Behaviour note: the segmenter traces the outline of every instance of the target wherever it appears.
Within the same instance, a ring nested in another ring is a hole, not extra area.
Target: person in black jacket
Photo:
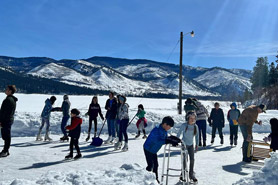
[[[81,129],[82,120],[79,116],[80,112],[78,109],[72,109],[71,112],[71,125],[67,126],[66,129],[68,132],[69,130],[69,137],[71,137],[70,144],[70,153],[64,158],[67,159],[71,159],[73,156],[73,145],[77,151],[77,155],[73,158],[76,159],[78,159],[82,157],[78,143],[79,137],[80,137]]]
[[[97,96],[94,96],[92,99],[92,101],[90,105],[87,113],[85,114],[88,115],[89,115],[89,122],[88,137],[86,139],[87,142],[90,138],[90,134],[92,126],[92,121],[94,121],[94,138],[96,137],[97,129],[97,121],[98,113],[103,121],[104,119],[103,114],[102,114],[100,105],[98,104],[98,100]]]
[[[212,126],[212,138],[211,142],[213,145],[216,131],[217,129],[221,140],[221,142],[219,143],[223,144],[224,142],[222,130],[224,128],[225,124],[224,114],[222,109],[220,107],[219,109],[220,105],[217,101],[214,105],[215,108],[213,108],[210,114],[210,119],[209,117],[210,126]]]
[[[113,92],[110,92],[109,94],[109,98],[106,102],[105,109],[107,110],[106,114],[105,118],[106,117],[108,128],[108,132],[109,136],[105,143],[113,143],[113,141],[115,138],[115,121],[117,113],[117,101],[115,97]]]
[[[9,150],[11,142],[11,127],[13,123],[14,119],[14,115],[16,108],[16,103],[18,99],[12,95],[16,92],[16,88],[15,85],[8,85],[5,91],[5,93],[7,96],[5,100],[3,101],[0,112],[0,123],[2,139],[4,140],[4,147],[1,153],[0,152],[0,157],[7,157],[9,154]]]

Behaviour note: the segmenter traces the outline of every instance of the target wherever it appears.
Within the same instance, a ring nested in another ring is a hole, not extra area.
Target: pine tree
[[[273,61],[270,65],[269,70],[269,78],[268,76],[269,80],[269,86],[276,85],[277,83],[277,70]]]
[[[253,69],[253,75],[251,79],[252,85],[252,90],[255,90],[257,88],[263,88],[268,86],[268,58],[266,57],[259,57],[256,62],[256,66]]]

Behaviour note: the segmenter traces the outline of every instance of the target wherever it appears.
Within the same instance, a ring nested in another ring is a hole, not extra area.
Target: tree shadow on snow
[[[236,164],[222,166],[223,170],[224,170],[230,173],[233,173],[241,175],[248,175],[248,173],[242,172],[243,166],[247,163],[243,162],[240,162]]]

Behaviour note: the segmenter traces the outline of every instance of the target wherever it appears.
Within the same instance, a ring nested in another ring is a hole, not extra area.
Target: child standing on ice
[[[174,120],[169,116],[163,118],[162,123],[154,128],[149,135],[143,146],[144,150],[145,158],[146,156],[147,165],[146,170],[155,173],[157,182],[160,183],[158,179],[158,162],[157,153],[164,144],[172,144],[173,146],[177,146],[180,141],[177,137],[173,136],[168,137],[166,132],[174,126]]]
[[[238,120],[240,116],[240,112],[237,108],[237,104],[235,102],[230,105],[231,109],[228,111],[227,118],[229,122],[230,128],[230,144],[232,147],[233,143],[235,145],[237,145],[238,133]]]
[[[278,151],[278,120],[276,118],[272,118],[270,121],[271,129],[271,133],[268,137],[264,138],[265,142],[270,141],[271,141],[270,149],[271,148],[275,153],[277,149]]]
[[[139,118],[136,124],[138,131],[137,135],[134,137],[137,138],[140,136],[140,131],[142,130],[144,135],[143,138],[143,139],[147,138],[145,130],[145,128],[147,125],[147,121],[145,117],[146,111],[145,113],[144,108],[142,104],[139,104],[138,107],[138,111],[136,115]]]
[[[67,126],[66,129],[68,132],[69,130],[69,137],[71,137],[70,144],[70,152],[65,158],[65,159],[69,159],[73,158],[73,146],[74,146],[77,152],[77,154],[74,158],[74,159],[78,159],[82,157],[78,143],[79,137],[80,137],[81,129],[82,120],[79,116],[80,112],[78,109],[72,109],[71,112],[71,125]]]
[[[99,114],[102,120],[104,120],[103,114],[102,114],[100,105],[98,104],[98,100],[97,96],[94,96],[92,99],[92,101],[90,105],[87,113],[85,114],[88,115],[89,115],[89,120],[88,137],[86,139],[87,142],[90,138],[90,135],[92,127],[92,123],[94,120],[94,138],[96,137],[97,129],[97,118]]]
[[[198,149],[199,137],[199,133],[197,124],[195,124],[196,122],[196,116],[195,112],[188,112],[186,115],[186,123],[182,124],[177,135],[177,137],[180,137],[182,134],[182,139],[186,146],[190,160],[190,163],[189,178],[194,181],[192,182],[197,182],[197,180],[194,174],[194,144],[193,140],[195,136],[195,151],[199,150]],[[185,160],[186,160],[186,158],[182,158]],[[186,179],[182,179],[180,180],[184,180]]]

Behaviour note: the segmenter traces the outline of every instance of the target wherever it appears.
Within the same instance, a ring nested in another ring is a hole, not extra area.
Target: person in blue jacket
[[[154,128],[149,135],[146,140],[143,146],[144,150],[145,158],[146,156],[147,165],[146,170],[148,171],[152,171],[156,174],[156,179],[159,184],[158,175],[158,162],[157,153],[164,144],[172,144],[173,146],[177,146],[180,141],[177,137],[173,136],[168,137],[166,132],[174,126],[174,120],[169,116],[163,118],[162,123]]]

